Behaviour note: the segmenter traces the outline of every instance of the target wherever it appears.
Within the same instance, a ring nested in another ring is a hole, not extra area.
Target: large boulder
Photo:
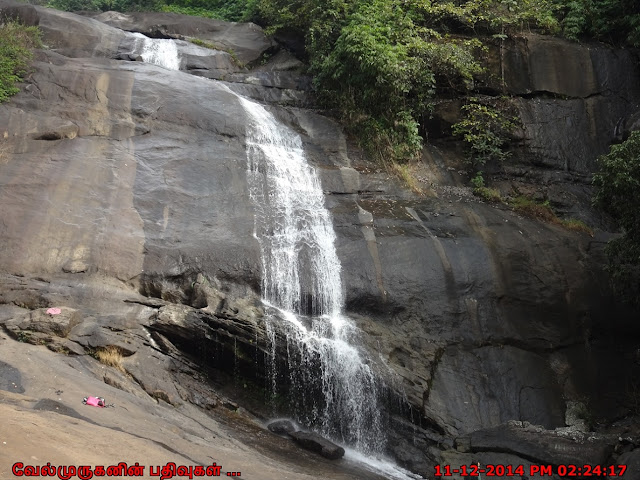
[[[116,55],[122,42],[128,37],[127,33],[117,28],[111,27],[99,21],[83,17],[70,13],[7,0],[1,0],[0,5],[0,15],[4,18],[14,18],[26,25],[38,26],[43,35],[45,45],[50,49],[66,56],[79,58],[86,57],[111,58]]]
[[[67,337],[73,328],[82,322],[82,317],[81,313],[74,309],[63,307],[62,308],[40,309],[29,312],[21,316],[15,317],[5,323],[5,328],[16,335],[21,331],[27,331],[38,332],[63,338]]]
[[[299,431],[288,434],[293,438],[293,440],[304,448],[318,453],[324,457],[333,460],[341,459],[345,453],[344,449],[329,440],[314,432],[307,432]]]

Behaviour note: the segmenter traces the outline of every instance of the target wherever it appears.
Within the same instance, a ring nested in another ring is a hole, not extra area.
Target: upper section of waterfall
[[[249,115],[247,146],[250,173],[249,188],[258,210],[256,221],[256,233],[262,245],[263,253],[263,295],[268,301],[285,310],[300,314],[339,316],[343,301],[339,262],[334,245],[335,235],[329,213],[324,205],[324,198],[318,177],[305,158],[300,137],[288,127],[277,123],[274,117],[262,106],[239,96],[241,103]]]
[[[139,33],[132,33],[136,37],[135,48],[135,53],[139,53],[144,62],[155,64],[171,70],[180,70],[180,60],[177,46],[174,40],[170,39],[153,39]]]

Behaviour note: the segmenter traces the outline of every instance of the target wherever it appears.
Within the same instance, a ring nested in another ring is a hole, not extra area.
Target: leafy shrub
[[[161,11],[233,21],[240,21],[246,18],[254,8],[254,0],[50,0],[47,6],[67,11],[107,11],[111,10],[120,12],[139,11]]]
[[[160,0],[50,0],[47,7],[67,11],[118,11],[122,12],[131,11],[154,11],[159,9],[163,2]]]
[[[594,203],[614,218],[622,229],[622,236],[609,242],[607,252],[610,262],[609,269],[612,276],[614,289],[623,299],[640,306],[640,195],[640,131],[636,131],[622,144],[612,146],[609,153],[600,157],[598,161],[600,169],[593,181],[596,188]]]
[[[37,27],[28,27],[14,21],[8,21],[0,26],[0,102],[4,102],[10,97],[19,91],[16,84],[22,80],[27,73],[28,65],[32,57],[32,50],[41,46],[40,37],[40,33]]]
[[[496,202],[494,203],[502,202],[502,197],[500,193],[497,189],[493,188],[486,187],[484,179],[481,172],[477,172],[476,176],[472,178],[470,182],[473,187],[473,193],[477,196],[488,202]]]
[[[246,0],[164,0],[157,4],[156,9],[163,11],[211,18],[221,19],[229,21],[243,21],[249,14],[252,9],[253,2]]]
[[[471,98],[469,103],[462,107],[462,120],[452,126],[453,135],[461,136],[467,147],[467,154],[466,161],[471,170],[476,170],[490,161],[502,161],[509,157],[510,153],[505,149],[509,139],[511,131],[516,128],[516,122],[507,118],[503,110],[482,102],[479,98]]]
[[[371,153],[386,164],[405,161],[416,157],[420,152],[425,132],[420,130],[421,121],[430,114],[430,102],[437,90],[449,89],[465,91],[472,83],[473,76],[482,70],[472,53],[482,44],[476,40],[461,40],[444,35],[433,27],[441,24],[440,18],[462,15],[460,8],[455,7],[451,13],[446,9],[427,8],[427,2],[391,0],[355,1],[339,0],[294,2],[282,0],[257,0],[257,10],[264,23],[271,25],[268,31],[298,34],[305,37],[306,48],[318,98],[325,106],[333,109],[360,139],[363,146]]]
[[[635,0],[572,0],[564,2],[557,0],[557,16],[560,20],[563,32],[567,37],[575,39],[583,37],[593,38],[619,44],[626,44],[634,46],[640,46],[640,4]]]

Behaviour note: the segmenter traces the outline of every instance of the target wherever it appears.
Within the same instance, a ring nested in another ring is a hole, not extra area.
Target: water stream
[[[158,65],[170,70],[179,70],[181,61],[178,53],[178,49],[175,41],[171,39],[156,39],[150,38],[140,33],[131,33],[135,38],[134,52],[140,55],[144,62]]]

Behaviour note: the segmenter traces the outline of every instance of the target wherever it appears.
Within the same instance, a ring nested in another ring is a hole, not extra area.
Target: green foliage
[[[240,21],[245,19],[253,8],[253,2],[245,0],[163,0],[167,2],[160,5],[158,9],[162,11],[212,18],[223,19],[229,21]]]
[[[47,6],[51,8],[68,11],[110,11],[110,10],[123,12],[130,11],[148,11],[159,10],[162,0],[50,0]]]
[[[67,11],[107,11],[111,10],[120,12],[137,11],[160,11],[227,20],[228,21],[241,21],[248,17],[254,9],[255,0],[50,0],[47,6]]]
[[[477,189],[485,187],[485,181],[481,171],[478,171],[474,177],[470,180],[471,185],[476,189]]]
[[[555,15],[558,6],[554,0],[473,0],[462,3],[466,18],[474,30],[484,30],[484,33],[493,33],[518,32],[524,30],[538,29],[544,32],[553,33],[559,31],[559,23]]]
[[[582,37],[589,37],[620,44],[627,44],[640,47],[640,4],[635,0],[557,0],[557,15],[560,20],[563,32],[567,37],[575,39]]]
[[[622,236],[609,242],[607,249],[614,288],[621,297],[636,305],[640,305],[640,195],[640,131],[636,131],[622,144],[612,146],[609,153],[600,157],[598,161],[600,169],[593,181],[596,188],[594,203],[614,218],[622,229]]]
[[[40,39],[40,33],[37,27],[28,27],[13,21],[8,21],[0,26],[0,102],[6,101],[10,97],[19,91],[16,84],[22,80],[27,72],[29,62],[32,57],[32,50],[41,46]]]
[[[462,107],[462,119],[452,126],[453,135],[461,136],[467,146],[467,154],[466,161],[471,170],[475,170],[483,166],[490,161],[502,161],[509,157],[510,153],[504,149],[509,141],[510,132],[516,128],[516,123],[507,117],[504,109],[492,106],[477,98],[471,98],[469,103]]]
[[[369,1],[347,0],[310,1],[258,0],[256,6],[259,18],[270,26],[272,32],[294,33],[305,37],[307,54],[319,99],[326,106],[334,109],[360,139],[364,147],[386,164],[415,158],[421,149],[424,132],[420,130],[420,123],[430,113],[430,101],[438,90],[466,91],[472,84],[473,76],[481,72],[481,68],[474,56],[474,50],[481,46],[478,40],[462,40],[450,37],[435,28],[442,25],[446,18],[464,16],[461,8],[448,4],[451,8],[431,8],[429,2],[410,0],[375,0]]]
[[[473,193],[484,200],[490,202],[502,202],[502,197],[500,193],[497,189],[487,187],[486,188],[484,178],[480,171],[469,181],[473,187]]]

